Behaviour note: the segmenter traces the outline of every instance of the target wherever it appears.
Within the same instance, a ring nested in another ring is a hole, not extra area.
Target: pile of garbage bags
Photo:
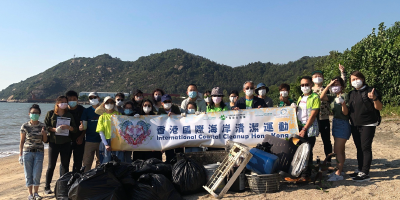
[[[75,173],[69,172],[60,177],[56,183],[55,190],[55,196],[57,200],[79,200],[83,199],[98,200],[127,200],[131,199],[156,200],[178,200],[182,199],[181,194],[186,194],[203,190],[202,187],[206,182],[206,173],[203,166],[190,159],[184,157],[179,160],[173,165],[165,163],[158,159],[154,158],[146,160],[137,160],[132,163],[126,163],[120,162],[115,156],[112,161],[101,165],[96,168],[86,172],[82,169],[80,173]]]

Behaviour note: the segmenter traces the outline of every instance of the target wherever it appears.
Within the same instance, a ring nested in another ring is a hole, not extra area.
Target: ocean
[[[1,110],[0,119],[0,158],[8,156],[19,153],[20,129],[23,123],[30,121],[29,114],[29,109],[33,103],[14,103],[0,102],[0,112]],[[48,111],[54,109],[54,103],[39,103],[41,110],[41,114],[39,120],[40,122],[44,122],[44,119]],[[84,107],[88,107],[88,105],[84,105]]]

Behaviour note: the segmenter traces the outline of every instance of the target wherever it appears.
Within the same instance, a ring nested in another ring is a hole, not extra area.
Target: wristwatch
[[[302,130],[307,131],[307,128],[303,127]]]

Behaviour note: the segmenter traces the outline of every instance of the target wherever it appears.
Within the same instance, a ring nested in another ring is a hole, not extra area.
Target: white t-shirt
[[[299,121],[303,124],[306,124],[307,122],[307,102],[308,96],[303,96],[299,104],[297,116]]]

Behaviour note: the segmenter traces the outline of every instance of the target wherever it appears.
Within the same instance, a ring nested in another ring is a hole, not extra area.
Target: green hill
[[[188,84],[193,83],[197,84],[200,91],[209,90],[216,86],[218,86],[227,91],[234,90],[241,90],[243,83],[247,80],[252,80],[256,83],[263,82],[269,86],[278,85],[284,82],[291,83],[297,80],[297,77],[305,73],[314,70],[314,66],[322,57],[303,57],[296,61],[285,64],[277,64],[256,62],[234,68],[226,65],[220,64],[203,57],[192,54],[180,49],[173,49],[159,53],[141,57],[137,60],[133,62],[129,61],[122,61],[118,58],[114,58],[107,54],[100,55],[93,58],[87,58],[81,57],[67,60],[58,64],[39,74],[18,83],[13,84],[0,92],[0,98],[9,98],[12,94],[14,99],[27,99],[31,97],[33,93],[37,99],[54,98],[65,93],[67,90],[86,91],[128,92],[138,88],[145,92],[151,92],[156,88],[164,89],[168,93],[175,93],[184,95]]]

